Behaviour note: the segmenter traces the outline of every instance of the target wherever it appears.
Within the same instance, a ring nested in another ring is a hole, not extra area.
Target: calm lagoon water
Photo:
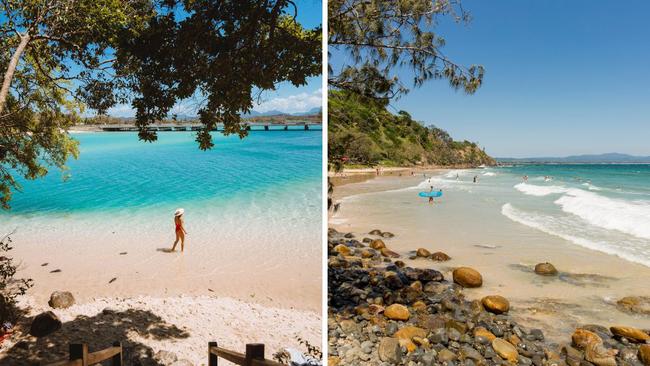
[[[45,178],[33,181],[21,181],[24,190],[14,195],[10,211],[0,213],[0,230],[7,231],[15,228],[19,231],[32,230],[61,223],[55,221],[62,220],[74,230],[108,230],[112,227],[134,226],[154,230],[168,226],[176,208],[185,207],[188,226],[217,225],[222,226],[268,225],[269,236],[274,234],[273,225],[284,225],[284,229],[299,227],[316,231],[320,228],[321,206],[321,131],[254,132],[242,140],[235,136],[214,135],[215,148],[210,151],[200,151],[191,132],[161,132],[156,143],[145,143],[138,140],[136,133],[81,133],[73,135],[80,143],[80,158],[69,162],[68,180],[58,170],[52,170]]]

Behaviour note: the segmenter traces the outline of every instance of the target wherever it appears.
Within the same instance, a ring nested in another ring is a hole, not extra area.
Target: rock
[[[540,275],[551,276],[557,275],[558,271],[557,270],[551,263],[546,262],[544,263],[540,263],[536,265],[534,270],[535,272],[536,273]]]
[[[628,296],[621,299],[617,301],[617,306],[620,310],[633,313],[644,314],[650,314],[650,297],[642,296]]]
[[[359,332],[359,326],[353,320],[349,320],[345,319],[347,320],[342,320],[339,325],[340,325],[341,329],[344,333],[349,335],[358,334]]]
[[[166,366],[172,365],[174,363],[178,360],[178,358],[176,354],[172,352],[164,350],[160,350],[154,355],[154,359],[158,364]]]
[[[483,327],[477,327],[473,329],[473,333],[474,337],[482,337],[488,339],[491,343],[496,337],[495,335]]]
[[[431,255],[431,259],[435,261],[446,261],[451,260],[451,257],[450,257],[446,254],[442,252],[436,252],[432,254]]]
[[[380,340],[378,350],[378,354],[381,361],[386,362],[393,364],[399,364],[401,360],[401,350],[399,345],[399,341],[395,338],[385,337]]]
[[[388,249],[388,248],[384,248],[380,250],[382,256],[389,258],[399,258],[400,256],[399,254],[395,252]]]
[[[517,363],[519,355],[516,348],[510,343],[500,338],[495,338],[492,342],[492,346],[495,352],[501,357],[513,363]]]
[[[35,317],[31,325],[29,333],[30,334],[36,337],[42,337],[50,334],[60,329],[62,324],[58,317],[51,311],[47,311],[40,314]]]
[[[383,233],[380,230],[376,229],[373,230],[368,233],[371,235],[375,235],[379,236]]]
[[[52,293],[48,302],[49,306],[56,309],[63,309],[67,308],[71,306],[76,302],[71,292],[63,291],[56,291]]]
[[[400,320],[407,321],[410,317],[410,313],[407,307],[403,305],[399,304],[393,304],[385,308],[384,312],[384,316],[390,319],[395,320]]]
[[[588,344],[593,343],[603,343],[602,339],[595,333],[585,329],[578,328],[574,332],[572,336],[572,342],[574,346],[580,349],[585,349]]]
[[[354,238],[354,234],[352,233],[347,233],[344,235],[344,239],[345,238],[349,239]]]
[[[398,339],[400,346],[401,346],[407,349],[408,353],[415,351],[417,347],[413,341],[413,338],[418,338],[421,340],[426,337],[427,333],[424,329],[412,326],[407,326],[399,330],[393,335]]]
[[[393,233],[389,232],[385,232],[381,233],[381,236],[385,238],[391,238],[395,236]]]
[[[426,312],[427,308],[426,304],[423,301],[419,300],[412,304],[413,309],[417,312],[422,312],[422,313]]]
[[[394,290],[400,289],[405,286],[404,285],[397,273],[391,271],[387,271],[384,275],[384,281],[387,287]]]
[[[614,356],[617,354],[617,350],[611,349],[606,349],[602,343],[594,342],[587,344],[585,350],[585,359],[599,366],[617,366],[616,360]]]
[[[458,267],[453,272],[453,278],[454,282],[463,287],[468,288],[474,288],[482,286],[482,278],[481,274],[477,271],[471,268],[467,267]]]
[[[344,256],[349,256],[351,253],[351,249],[347,246],[343,244],[338,244],[340,245],[335,246],[333,250],[338,253]]]
[[[644,344],[639,347],[638,353],[638,357],[641,362],[646,366],[650,366],[650,345],[648,344]]]
[[[340,358],[335,356],[329,356],[328,358],[327,365],[330,366],[336,366],[340,365]]]
[[[444,363],[451,361],[458,359],[457,358],[456,354],[445,348],[444,348],[438,352],[438,361]]]
[[[385,244],[381,239],[377,239],[372,241],[369,246],[373,249],[378,250],[380,250],[387,247],[386,246]]]
[[[427,258],[427,257],[431,256],[431,254],[427,249],[423,248],[419,248],[418,250],[417,248],[416,256],[419,257]]]
[[[644,343],[650,339],[650,335],[638,329],[630,327],[615,326],[610,327],[610,331],[616,336],[622,337],[634,342]]]
[[[501,296],[497,295],[485,296],[481,301],[486,310],[495,314],[501,314],[509,311],[509,303],[507,299]]]

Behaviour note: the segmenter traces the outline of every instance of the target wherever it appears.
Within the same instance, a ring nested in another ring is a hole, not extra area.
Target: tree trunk
[[[30,40],[30,35],[27,33],[20,37],[20,42],[18,46],[14,52],[6,70],[0,91],[0,115],[2,114],[6,101],[6,100],[15,71],[16,68],[22,54],[27,45]]]

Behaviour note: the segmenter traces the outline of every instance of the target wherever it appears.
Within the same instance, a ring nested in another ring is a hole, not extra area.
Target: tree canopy
[[[469,13],[464,10],[459,0],[329,0],[328,5],[329,13],[328,22],[329,26],[328,43],[330,48],[347,56],[351,62],[337,65],[337,70],[330,62],[328,82],[330,86],[338,89],[350,91],[369,97],[384,99],[389,99],[408,92],[409,84],[416,87],[431,79],[447,79],[454,89],[461,89],[470,94],[475,92],[480,86],[483,80],[484,70],[482,66],[474,65],[466,67],[456,63],[441,52],[446,40],[435,31],[441,17],[450,17],[459,22],[468,22],[470,18]],[[410,70],[413,77],[413,83],[405,83],[397,75],[401,68]]]
[[[4,73],[0,95],[0,205],[6,209],[13,189],[19,189],[15,174],[31,180],[45,175],[50,167],[65,168],[65,162],[78,154],[77,143],[66,133],[87,107],[102,114],[115,104],[130,103],[135,110],[140,139],[154,142],[158,136],[146,126],[166,117],[177,102],[190,98],[197,99],[197,110],[204,127],[196,136],[201,150],[213,147],[209,131],[218,123],[224,123],[226,134],[237,133],[242,137],[246,135],[239,116],[252,108],[256,92],[273,89],[278,82],[287,81],[298,86],[306,83],[307,78],[321,73],[321,29],[304,29],[296,20],[297,7],[289,0],[244,1],[229,0],[0,0],[0,67]]]

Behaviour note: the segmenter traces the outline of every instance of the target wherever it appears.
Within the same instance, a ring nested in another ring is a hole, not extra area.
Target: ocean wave
[[[596,226],[611,230],[616,230],[641,238],[650,239],[650,201],[628,201],[606,197],[593,192],[590,192],[579,189],[570,189],[561,197],[554,202],[561,207],[563,211],[575,215]]]
[[[601,188],[596,186],[590,183],[587,182],[582,184],[583,186],[587,187],[587,189],[594,191],[600,191],[603,189]]]
[[[525,194],[535,196],[544,196],[552,194],[560,194],[568,192],[569,188],[558,186],[553,185],[549,186],[542,186],[530,184],[522,182],[523,183],[515,184],[514,188]]]
[[[492,172],[486,172],[482,174],[485,176],[496,176],[496,173]]]
[[[579,222],[563,217],[557,217],[527,212],[514,208],[511,203],[507,203],[502,206],[501,213],[511,220],[546,233],[552,235],[562,238],[575,244],[589,249],[598,251],[617,256],[628,261],[641,264],[650,267],[650,258],[648,255],[647,242],[640,240],[625,241],[612,235],[612,233],[602,229],[586,227]]]

